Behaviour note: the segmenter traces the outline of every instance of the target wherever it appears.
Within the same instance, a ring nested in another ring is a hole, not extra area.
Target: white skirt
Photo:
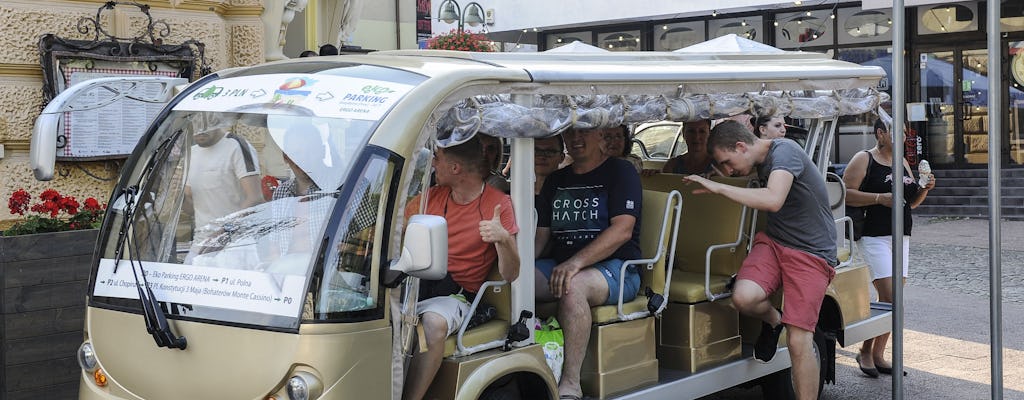
[[[864,259],[869,265],[871,270],[872,280],[892,277],[892,236],[863,236],[857,243],[859,249]],[[903,242],[903,253],[902,251],[903,264],[902,269],[904,278],[908,277],[909,251],[910,236],[905,235]]]

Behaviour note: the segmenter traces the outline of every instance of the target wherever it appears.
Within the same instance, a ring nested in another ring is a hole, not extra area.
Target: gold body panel
[[[842,328],[871,317],[869,284],[871,281],[869,268],[864,262],[835,270],[836,274],[826,291],[826,297],[831,297],[838,303],[842,318]]]
[[[557,387],[552,373],[546,363],[542,348],[538,345],[531,345],[521,348],[515,348],[509,351],[491,350],[463,357],[445,358],[428,391],[426,399],[446,400],[451,399],[477,399],[487,386],[495,380],[513,372],[523,372],[535,374],[545,380],[550,398],[557,398]],[[360,398],[372,398],[360,395]]]
[[[323,383],[324,393],[322,399],[342,399],[356,391],[366,398],[381,399],[390,397],[392,333],[391,327],[383,320],[343,324],[319,324],[300,328],[302,334],[284,333],[177,320],[168,321],[175,332],[188,338],[187,350],[175,350],[157,347],[152,338],[147,332],[141,315],[89,307],[87,311],[87,332],[95,349],[100,366],[109,376],[109,385],[99,389],[85,373],[79,391],[81,399],[261,399],[280,388],[295,367],[313,374]]]
[[[638,320],[619,322],[606,325],[596,325],[592,327],[586,355],[581,370],[581,386],[586,395],[603,399],[618,393],[656,383],[658,379],[658,364],[655,348],[654,318],[644,318]]]
[[[656,324],[658,342],[657,351],[659,362],[662,367],[694,373],[708,367],[741,358],[742,344],[739,332],[739,315],[728,300],[715,302],[705,302],[693,304],[670,303]]]

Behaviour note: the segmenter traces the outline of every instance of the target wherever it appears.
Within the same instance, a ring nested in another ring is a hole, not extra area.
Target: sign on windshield
[[[261,107],[267,114],[274,114],[274,106],[288,106],[306,108],[317,117],[331,117],[364,120],[377,120],[414,86],[386,81],[325,75],[293,74],[272,74],[221,79],[207,83],[177,104],[174,110],[195,111],[240,112]]]
[[[199,267],[188,265],[141,261],[144,266],[146,282],[159,301],[291,317],[297,317],[304,298],[305,275],[275,274],[264,272],[238,269]],[[97,270],[94,295],[131,299],[138,299],[135,276],[128,260],[121,260],[115,271],[115,259],[102,259]]]

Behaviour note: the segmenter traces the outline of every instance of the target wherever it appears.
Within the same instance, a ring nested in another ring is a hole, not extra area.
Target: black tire
[[[787,368],[761,378],[760,385],[763,399],[768,400],[793,400],[796,398],[792,383],[791,369]]]
[[[792,383],[792,376],[791,367],[761,378],[760,386],[763,398],[767,400],[792,400],[796,398],[794,389]],[[824,334],[816,333],[814,337],[813,348],[819,371],[818,388],[818,398],[820,399],[823,393],[824,384],[828,376],[828,358],[830,353],[827,349],[829,339]]]
[[[819,334],[815,334],[815,339],[813,342],[813,350],[816,357],[819,373],[817,397],[819,400],[822,395],[825,381],[827,376],[827,363],[825,351],[822,351],[825,346],[820,345],[818,340]]]
[[[489,386],[479,397],[480,400],[517,400],[522,398],[518,382],[514,377],[510,375],[500,379]]]

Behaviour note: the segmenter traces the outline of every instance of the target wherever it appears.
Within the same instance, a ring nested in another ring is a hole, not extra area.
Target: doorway
[[[927,103],[927,121],[918,128],[924,144],[924,153],[922,157],[937,165],[956,168],[986,166],[988,161],[989,106],[988,93],[988,53],[983,42],[974,46],[966,46],[918,49],[914,59],[918,61],[918,83],[914,89],[917,101]]]

